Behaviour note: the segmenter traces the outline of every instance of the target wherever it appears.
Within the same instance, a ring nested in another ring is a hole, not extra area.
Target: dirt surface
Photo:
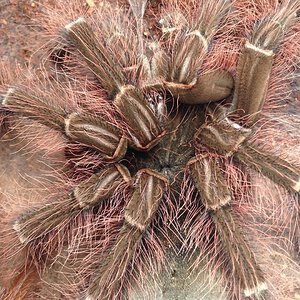
[[[39,62],[39,57],[34,55],[37,48],[40,44],[38,37],[38,32],[41,31],[42,25],[37,21],[40,14],[43,13],[49,9],[55,9],[55,0],[42,0],[38,1],[30,0],[0,0],[0,61],[8,61],[13,64],[28,65],[29,61],[33,65],[37,65]],[[148,19],[147,27],[144,32],[145,36],[155,32],[155,28],[156,24],[151,19],[153,16],[153,12],[147,15],[147,11],[156,11],[160,4],[161,0],[150,0],[148,4],[152,10],[146,10],[146,16]],[[82,6],[92,10],[104,4],[102,0],[84,0],[79,2]],[[299,70],[294,83],[293,87],[294,93],[292,96],[300,100],[300,70]],[[118,2],[122,5],[127,5],[127,0],[119,0]],[[115,0],[110,0],[110,2],[116,2]]]
[[[35,18],[45,9],[44,4],[49,3],[45,1],[11,0],[0,0],[0,56],[3,61],[7,60],[13,63],[24,65],[28,64],[35,49],[37,44],[37,39],[34,38],[39,30],[38,26],[36,25]]]
[[[38,16],[48,10],[46,9],[55,9],[55,0],[42,0],[38,1],[30,0],[0,0],[0,60],[23,65],[27,65],[30,60],[34,65],[38,63],[38,58],[34,55],[37,48],[40,45],[38,37],[38,32],[41,31],[42,25],[38,21]],[[77,1],[82,6],[91,11],[102,5],[104,1],[98,0]],[[153,0],[148,2],[151,9],[159,7],[160,0]],[[148,29],[151,30],[154,25],[149,22],[148,27],[145,31],[145,35],[149,34]],[[127,0],[118,0],[119,5],[127,5]],[[112,0],[112,3],[116,2]]]

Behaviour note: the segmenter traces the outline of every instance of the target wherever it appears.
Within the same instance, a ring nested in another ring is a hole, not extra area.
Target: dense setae
[[[287,292],[277,285],[291,285],[294,291],[299,285],[299,205],[297,194],[300,188],[299,137],[299,105],[291,96],[291,86],[300,58],[298,1],[249,1],[245,0],[183,1],[165,1],[152,15],[157,27],[149,36],[145,30],[147,2],[131,0],[127,8],[105,3],[93,12],[80,10],[73,2],[57,3],[57,8],[43,19],[46,34],[40,50],[45,56],[40,72],[28,69],[2,76],[1,98],[2,148],[14,146],[17,151],[8,156],[32,157],[41,169],[25,176],[26,188],[15,194],[4,186],[1,202],[1,233],[0,246],[2,299],[164,299],[164,276],[170,272],[172,260],[186,264],[186,273],[193,278],[204,272],[207,282],[194,294],[193,299],[211,299],[204,294],[218,285],[219,297],[230,299],[288,299]],[[289,273],[278,270],[288,265]],[[29,196],[22,195],[26,190]]]

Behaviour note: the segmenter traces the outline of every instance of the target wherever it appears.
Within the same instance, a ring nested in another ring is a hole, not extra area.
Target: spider
[[[34,287],[34,281],[47,281],[45,275],[57,266],[62,277],[52,278],[65,296],[52,294],[53,299],[128,299],[135,278],[157,266],[151,263],[152,258],[166,247],[183,248],[187,256],[202,256],[194,248],[210,247],[208,268],[227,268],[221,276],[226,277],[229,273],[228,297],[240,299],[267,295],[268,286],[263,269],[257,260],[240,223],[237,202],[244,197],[251,200],[256,195],[248,185],[251,169],[271,180],[280,191],[288,190],[290,194],[300,191],[300,163],[271,151],[261,139],[262,130],[277,130],[281,123],[275,120],[278,102],[270,97],[271,75],[280,68],[290,73],[299,61],[299,44],[288,39],[297,39],[297,11],[300,7],[300,1],[263,1],[257,5],[245,0],[179,1],[165,2],[159,22],[162,36],[145,39],[143,23],[146,1],[131,1],[129,11],[102,7],[102,23],[97,25],[97,19],[80,17],[66,24],[60,30],[56,54],[61,63],[56,64],[56,76],[65,76],[61,83],[28,81],[8,85],[3,88],[1,109],[4,120],[19,119],[32,124],[39,124],[61,134],[66,144],[76,147],[64,153],[79,176],[68,175],[71,186],[64,195],[39,207],[27,208],[10,225],[23,249],[27,249],[25,262],[4,293],[4,299],[43,298],[40,286]],[[256,10],[250,25],[242,22],[251,7]],[[148,270],[136,270],[142,258],[148,262]],[[280,50],[293,44],[288,57]],[[82,174],[81,165],[89,171]],[[72,288],[62,291],[69,283]],[[275,90],[274,95],[284,92]]]

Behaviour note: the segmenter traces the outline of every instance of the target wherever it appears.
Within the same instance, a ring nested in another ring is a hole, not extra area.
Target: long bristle
[[[295,298],[300,285],[299,254],[299,202],[300,178],[299,147],[300,109],[295,81],[299,67],[300,39],[299,0],[253,0],[75,1],[58,0],[50,7],[35,3],[43,10],[43,15],[36,14],[36,25],[42,30],[34,33],[34,37],[41,46],[34,53],[42,63],[35,72],[31,65],[22,69],[0,63],[0,102],[1,144],[0,177],[1,185],[0,208],[0,298],[5,300],[58,299],[108,300],[177,298],[206,299],[270,299],[283,300]],[[156,177],[143,186],[135,180],[142,168]],[[228,108],[237,93],[239,71],[242,75],[240,92],[236,98],[240,105],[233,108],[238,117]],[[205,156],[207,160],[195,169],[192,177],[189,162],[198,162]],[[268,63],[262,63],[258,58],[264,57]],[[250,83],[249,91],[245,87],[247,79]],[[220,105],[223,109],[215,121]],[[153,183],[159,178],[163,185]]]

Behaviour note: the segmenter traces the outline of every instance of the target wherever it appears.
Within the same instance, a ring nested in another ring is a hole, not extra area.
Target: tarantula
[[[29,207],[9,224],[15,232],[3,233],[7,238],[17,234],[20,244],[14,256],[25,250],[23,265],[19,266],[5,288],[4,299],[42,298],[39,285],[33,283],[45,280],[45,273],[61,264],[58,273],[67,279],[53,278],[66,298],[103,299],[128,299],[133,281],[145,271],[136,271],[141,259],[148,259],[148,264],[167,247],[178,247],[190,257],[200,256],[195,247],[214,255],[206,265],[216,277],[230,275],[227,285],[229,298],[262,297],[268,288],[263,269],[258,262],[240,223],[239,201],[248,201],[257,196],[250,182],[252,169],[273,181],[277,192],[283,194],[286,188],[291,194],[300,191],[300,164],[287,154],[272,151],[275,139],[279,139],[281,122],[276,110],[283,101],[279,97],[286,97],[288,77],[299,62],[299,21],[296,13],[300,7],[300,1],[262,1],[256,4],[246,0],[185,1],[166,1],[159,20],[161,35],[146,39],[143,23],[146,1],[129,1],[131,10],[103,7],[101,13],[93,18],[80,17],[68,23],[61,29],[50,57],[56,56],[55,71],[60,83],[46,80],[46,85],[34,79],[19,79],[3,88],[1,107],[3,123],[19,120],[32,125],[38,123],[64,136],[66,168],[74,171],[66,181],[71,185],[61,198],[53,199],[37,207]],[[264,134],[269,130],[272,134],[269,141],[264,141]],[[4,257],[8,257],[8,246],[1,246]],[[293,145],[297,154],[297,143],[286,141],[287,145]],[[248,19],[251,8],[253,13],[253,21]],[[53,294],[54,299],[64,298]]]

